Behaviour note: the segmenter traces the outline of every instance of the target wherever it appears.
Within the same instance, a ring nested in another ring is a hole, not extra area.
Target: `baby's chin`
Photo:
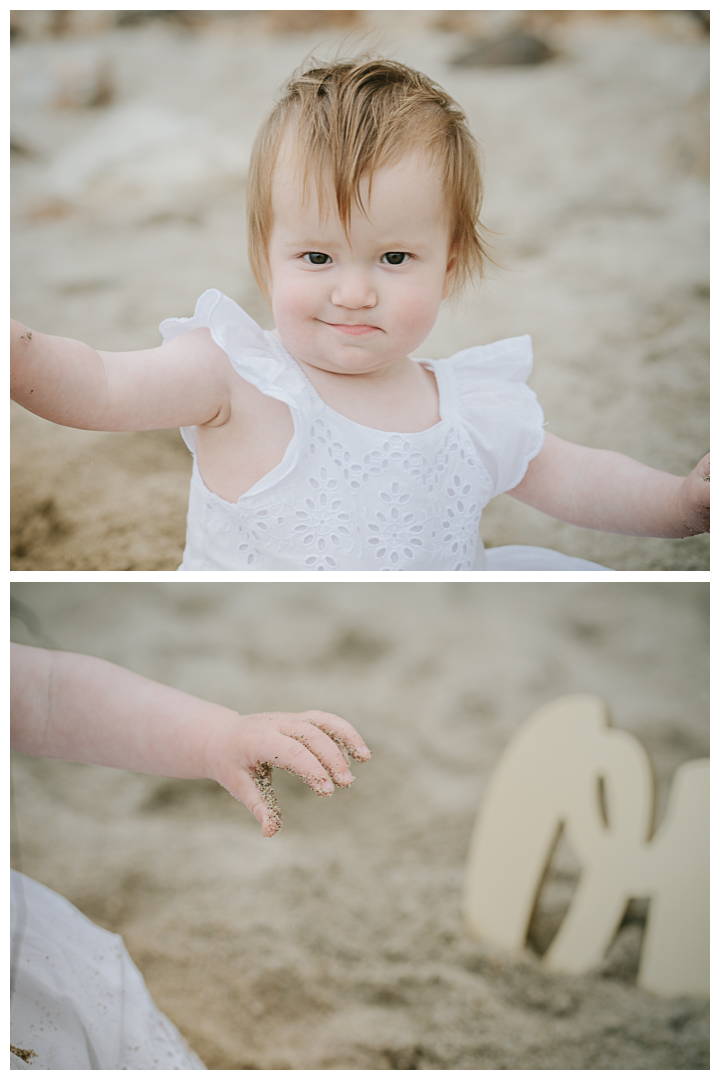
[[[337,374],[370,374],[384,370],[398,363],[410,362],[406,353],[396,353],[392,348],[388,348],[386,339],[379,348],[378,335],[350,335],[336,342],[329,343],[325,340],[316,340],[314,334],[310,339],[285,335],[280,330],[275,332],[291,356],[302,365]]]
[[[362,350],[358,349],[352,350],[346,348],[331,356],[319,355],[311,352],[303,353],[298,356],[290,352],[301,365],[334,374],[353,375],[370,375],[379,374],[399,364],[412,363],[406,356],[377,358],[370,356]]]

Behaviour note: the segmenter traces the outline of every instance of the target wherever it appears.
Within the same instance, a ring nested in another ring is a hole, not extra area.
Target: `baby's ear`
[[[458,260],[457,247],[453,246],[449,251],[444,284],[442,294],[443,301],[448,298],[452,290]]]

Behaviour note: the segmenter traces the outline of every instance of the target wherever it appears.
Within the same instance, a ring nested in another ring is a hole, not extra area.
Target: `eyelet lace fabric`
[[[423,361],[436,375],[440,400],[441,421],[426,431],[407,433],[386,432],[362,426],[328,408],[276,336],[263,331],[242,309],[215,289],[202,295],[192,318],[167,320],[160,326],[166,340],[188,330],[207,327],[240,376],[290,407],[295,432],[281,463],[233,504],[206,488],[195,460],[191,485],[186,548],[181,570],[460,571],[475,568],[482,510],[492,496],[516,486],[543,442],[542,411],[525,383],[532,364],[530,340],[526,336],[467,350],[443,361]],[[194,429],[182,429],[190,450],[195,450]]]
[[[119,936],[96,926],[65,898],[20,873],[11,870],[11,1045],[32,1050],[35,1056],[29,1063],[11,1053],[11,1069],[52,1070],[204,1070],[205,1066],[185,1042],[178,1030],[153,1002],[142,977]]]

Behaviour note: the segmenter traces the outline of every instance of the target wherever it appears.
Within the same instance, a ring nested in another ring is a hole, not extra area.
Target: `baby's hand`
[[[333,714],[311,710],[300,714],[286,713],[238,714],[222,723],[211,735],[205,748],[206,774],[217,781],[246,806],[261,824],[264,837],[274,835],[281,827],[281,817],[271,782],[273,766],[296,773],[319,795],[330,795],[334,790],[333,783],[346,788],[355,780],[347,765],[348,756],[363,763],[371,756],[361,737],[350,724]]]
[[[683,522],[688,531],[687,535],[692,535],[710,531],[710,457],[708,453],[682,483],[678,493],[679,507]]]

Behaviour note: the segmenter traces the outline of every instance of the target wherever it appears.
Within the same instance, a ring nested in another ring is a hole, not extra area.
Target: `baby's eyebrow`
[[[421,240],[417,238],[413,239],[405,239],[395,240],[391,242],[386,242],[380,245],[386,251],[412,251],[424,249],[432,249],[435,245]]]
[[[371,246],[380,254],[388,252],[405,252],[423,258],[436,249],[437,243],[426,240],[419,236],[411,236],[401,237],[390,235],[386,238],[381,237],[372,242]],[[290,253],[299,253],[316,252],[327,253],[339,248],[344,249],[346,240],[337,237],[327,236],[323,237],[303,235],[281,241],[280,250]]]
[[[437,246],[417,238],[406,238],[402,239],[390,238],[392,239],[376,241],[373,246],[384,252],[429,250]],[[287,240],[282,246],[292,249],[321,250],[334,246],[334,242],[332,238],[317,239],[319,238],[305,239],[300,238]]]
[[[321,250],[322,248],[331,246],[332,242],[325,240],[326,241],[316,239],[290,239],[283,244],[284,247],[290,249],[315,250]]]
[[[320,245],[322,247],[323,245],[327,246],[332,243],[331,239],[328,236],[321,240],[316,237],[290,237],[290,239],[285,241],[284,246],[287,247],[311,247]]]

